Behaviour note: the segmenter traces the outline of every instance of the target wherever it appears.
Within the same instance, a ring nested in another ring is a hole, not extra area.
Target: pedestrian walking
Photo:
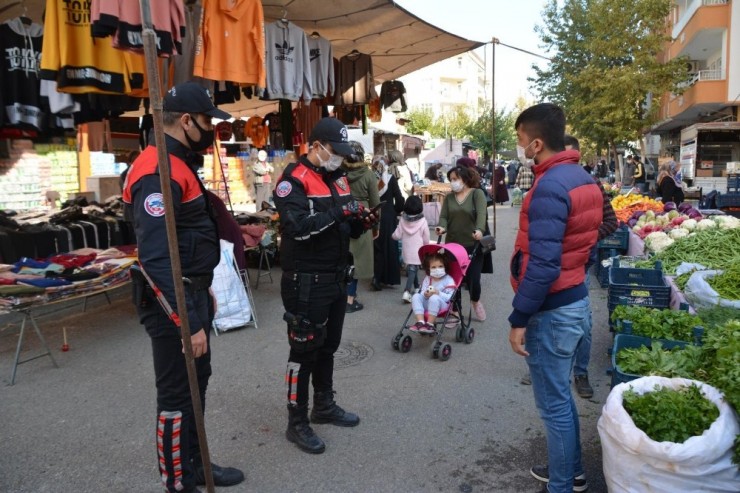
[[[585,490],[586,480],[582,463],[578,414],[570,388],[569,379],[578,344],[590,327],[590,310],[584,267],[597,240],[597,229],[602,220],[602,196],[592,177],[583,172],[579,164],[580,152],[564,150],[565,117],[561,108],[554,104],[544,103],[530,107],[521,113],[515,123],[518,144],[517,150],[524,165],[532,163],[535,181],[522,205],[518,231],[511,263],[511,281],[515,294],[509,321],[511,325],[509,340],[514,352],[525,357],[530,370],[535,401],[546,430],[549,465],[533,467],[530,472],[537,478],[547,483],[543,491],[554,493],[568,493]]]
[[[160,476],[165,490],[171,492],[198,492],[197,485],[206,484],[198,439],[181,337],[190,337],[200,393],[201,408],[205,410],[205,396],[212,370],[209,336],[215,310],[210,289],[214,270],[220,259],[219,236],[209,200],[195,171],[204,164],[202,153],[213,144],[214,134],[211,118],[229,119],[230,115],[214,106],[206,89],[196,83],[188,82],[174,87],[164,96],[163,109],[165,140],[170,161],[175,217],[183,275],[188,281],[184,287],[191,334],[181,334],[176,315],[167,312],[163,306],[177,307],[166,229],[156,147],[149,145],[133,163],[126,177],[123,199],[130,211],[136,233],[139,265],[132,268],[134,301],[139,318],[151,339],[157,395],[157,451]],[[231,486],[244,481],[244,475],[240,470],[211,463],[215,486]]]
[[[403,213],[398,225],[392,235],[393,239],[401,242],[403,260],[406,266],[407,282],[401,299],[410,304],[413,291],[418,287],[418,272],[421,262],[418,253],[420,247],[430,242],[429,226],[423,214],[423,205],[420,197],[411,195],[406,201]]]

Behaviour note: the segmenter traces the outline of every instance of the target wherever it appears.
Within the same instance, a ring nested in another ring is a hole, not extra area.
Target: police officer
[[[290,351],[286,372],[289,420],[286,432],[287,439],[306,452],[318,454],[325,450],[325,444],[310,427],[308,414],[309,380],[313,381],[314,399],[310,418],[312,423],[328,423],[340,426],[356,426],[360,420],[356,414],[345,411],[335,403],[333,381],[334,355],[340,343],[346,307],[346,288],[349,259],[349,239],[359,237],[374,220],[351,195],[348,180],[340,166],[344,157],[352,154],[346,127],[336,118],[324,118],[317,123],[309,137],[309,152],[285,169],[273,193],[281,224],[281,261],[282,265],[281,294],[286,313]]]
[[[140,320],[151,339],[157,392],[157,446],[159,469],[163,485],[168,492],[198,492],[197,484],[205,484],[178,319],[171,309],[177,309],[168,246],[156,148],[149,145],[132,164],[124,185],[123,199],[132,216],[137,240],[139,265],[132,269],[134,300]],[[196,175],[196,169],[204,164],[201,153],[213,144],[212,117],[227,119],[230,115],[214,106],[206,89],[192,82],[174,86],[164,97],[163,112],[165,139],[171,167],[171,186],[182,270],[185,280],[185,293],[193,354],[198,378],[201,404],[205,409],[205,394],[211,372],[211,352],[209,346],[209,331],[214,314],[213,301],[209,292],[213,270],[219,261],[220,250],[218,234],[204,187]],[[238,469],[212,465],[215,486],[228,486],[240,483],[245,477]]]

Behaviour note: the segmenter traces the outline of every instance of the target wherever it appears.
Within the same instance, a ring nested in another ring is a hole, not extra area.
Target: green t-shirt
[[[445,241],[450,242],[458,243],[464,246],[470,246],[474,245],[475,241],[472,236],[475,230],[479,230],[483,233],[485,229],[487,206],[485,196],[482,190],[478,189],[473,189],[465,198],[461,204],[457,201],[454,192],[448,194],[443,202],[439,220],[439,226],[447,230]],[[474,220],[473,213],[474,209],[476,216]]]

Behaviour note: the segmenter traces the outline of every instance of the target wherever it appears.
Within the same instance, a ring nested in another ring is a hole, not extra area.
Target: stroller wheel
[[[469,344],[473,342],[475,335],[475,329],[471,327],[469,327],[465,330],[464,335],[464,339],[465,343]]]
[[[401,339],[400,344],[400,350],[402,353],[406,353],[410,351],[412,344],[412,340],[411,336],[407,335]]]
[[[392,348],[398,351],[400,346],[399,346],[401,338],[403,337],[401,333],[399,333],[393,337],[391,344],[392,344]]]
[[[465,340],[465,335],[464,328],[465,327],[461,326],[456,329],[456,342],[461,342]]]
[[[439,352],[439,358],[441,361],[445,361],[449,359],[451,355],[452,349],[451,345],[447,343],[446,343],[444,344],[443,344]]]
[[[432,349],[432,355],[431,355],[433,359],[437,359],[439,357],[440,349],[442,345],[441,341],[437,341],[433,344]]]

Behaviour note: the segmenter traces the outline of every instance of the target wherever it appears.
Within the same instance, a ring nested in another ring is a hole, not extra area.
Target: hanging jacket
[[[34,23],[27,27],[19,17],[0,24],[0,51],[2,55],[0,70],[0,123],[5,119],[4,125],[22,126],[29,125],[42,131],[45,124],[45,115],[42,109],[40,97],[40,78],[39,78],[43,29],[41,25]]]
[[[279,21],[265,26],[265,41],[266,57],[265,61],[267,73],[266,84],[266,89],[270,99],[286,99],[292,101],[302,99],[309,102],[312,98],[312,75],[310,59],[310,51],[305,33],[301,28],[290,22],[285,23]]]

